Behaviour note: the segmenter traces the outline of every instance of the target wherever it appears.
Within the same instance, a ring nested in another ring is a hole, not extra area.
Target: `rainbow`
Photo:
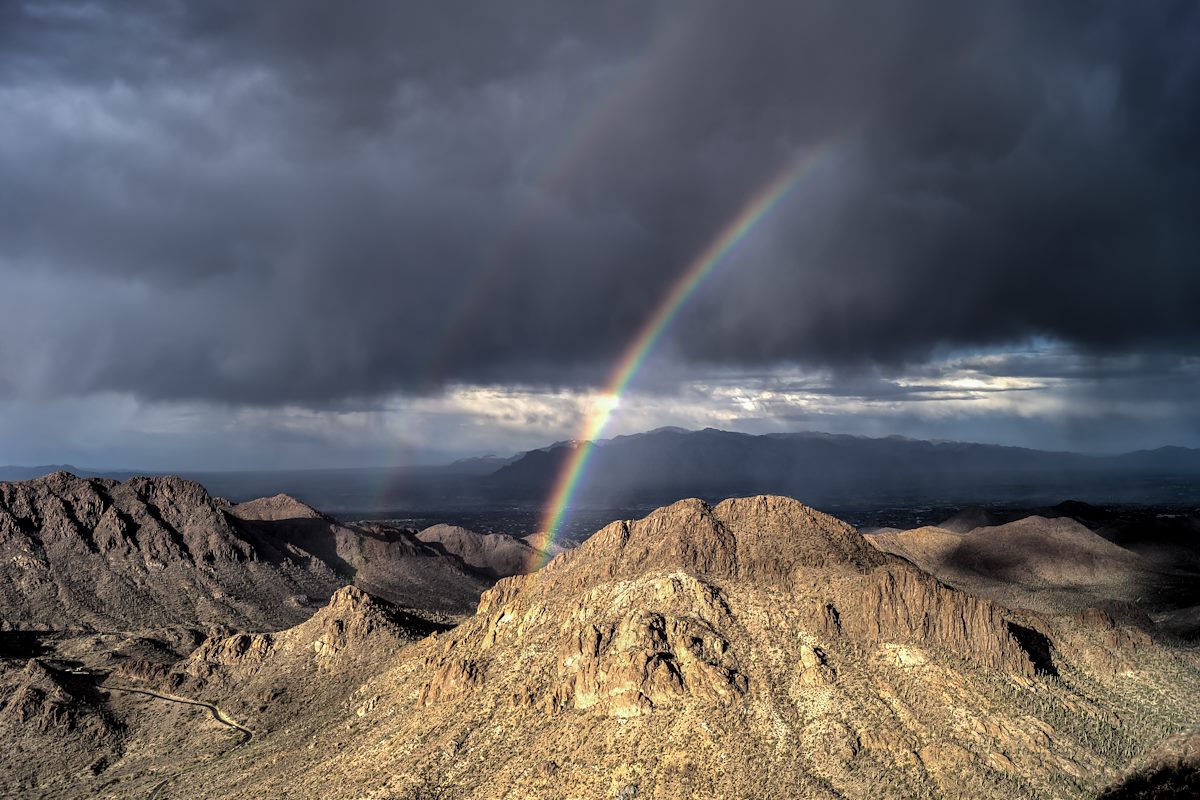
[[[752,232],[755,228],[799,182],[816,168],[833,149],[840,137],[833,137],[790,163],[751,198],[687,268],[642,327],[618,362],[602,394],[602,400],[586,418],[574,449],[555,480],[541,528],[545,533],[545,552],[549,551],[586,469],[595,446],[619,404],[622,395],[643,366],[654,347],[689,298],[734,248]],[[540,555],[532,557],[530,571],[543,567],[547,557]]]

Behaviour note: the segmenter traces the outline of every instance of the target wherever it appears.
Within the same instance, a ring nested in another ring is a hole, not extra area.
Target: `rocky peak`
[[[683,500],[655,511],[641,520],[613,522],[575,550],[554,559],[544,571],[543,581],[583,585],[619,577],[631,577],[651,571],[683,571],[715,578],[745,579],[773,583],[790,583],[798,570],[820,568],[859,573],[884,563],[884,557],[867,544],[852,526],[791,499],[774,495],[726,500],[714,507],[698,499]]]
[[[266,521],[278,521],[300,519],[314,519],[332,522],[332,520],[316,509],[289,495],[281,493],[267,498],[261,498],[233,505],[232,512],[242,519]]]
[[[632,716],[683,702],[726,702],[755,688],[745,670],[749,654],[741,644],[739,609],[763,602],[789,616],[790,624],[814,638],[797,654],[806,686],[832,682],[837,666],[827,663],[819,642],[845,642],[864,649],[887,646],[950,651],[983,667],[1033,678],[1039,665],[1015,636],[1002,608],[943,585],[911,565],[873,549],[853,527],[788,498],[763,496],[724,501],[715,507],[690,499],[655,511],[642,520],[615,522],[573,551],[556,558],[540,572],[504,580],[481,598],[477,617],[457,632],[467,647],[450,647],[430,662],[433,672],[421,702],[429,703],[465,696],[488,680],[495,652],[507,643],[520,652],[519,640],[548,625],[561,651],[555,686],[535,681],[519,691],[520,703],[550,709],[595,707],[615,716]]]
[[[355,586],[347,585],[334,592],[327,603],[312,619],[328,622],[336,622],[348,630],[360,631],[365,634],[391,623],[395,614],[391,605],[375,598]]]
[[[268,687],[283,684],[306,674],[332,676],[339,678],[369,673],[372,664],[379,664],[402,646],[426,635],[435,628],[432,624],[351,585],[335,591],[327,604],[306,621],[294,627],[274,633],[217,633],[205,641],[186,659],[175,666],[165,678],[164,685],[168,690],[204,693],[217,687],[241,684]]]

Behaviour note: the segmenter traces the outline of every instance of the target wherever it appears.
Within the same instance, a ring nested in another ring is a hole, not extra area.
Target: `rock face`
[[[210,700],[239,720],[252,721],[256,733],[284,727],[294,736],[322,736],[329,711],[347,714],[358,708],[365,714],[379,701],[379,695],[364,695],[355,691],[371,676],[384,669],[400,650],[437,629],[425,620],[350,586],[335,591],[328,604],[301,625],[277,633],[213,635],[160,679],[159,688],[173,694]]]
[[[434,525],[420,532],[417,537],[420,541],[443,548],[446,552],[458,557],[469,566],[495,579],[525,573],[547,561],[545,553],[531,545],[527,540],[503,534],[479,534],[456,526],[446,525]]]
[[[242,683],[255,676],[259,683],[283,686],[293,683],[306,671],[335,671],[344,657],[360,662],[369,660],[368,655],[390,654],[396,647],[433,631],[430,624],[354,587],[348,586],[336,591],[325,606],[301,625],[278,633],[215,635],[207,639],[188,657],[170,671],[164,686],[174,691],[199,692],[211,690],[211,683]]]
[[[352,581],[389,600],[442,612],[464,613],[490,582],[459,560],[421,542],[408,532],[371,530],[344,525],[289,497],[279,496],[236,505],[210,497],[200,484],[173,477],[134,478],[122,483],[57,473],[31,481],[0,484],[0,629],[93,629],[126,631],[172,626],[228,626],[245,630],[279,629],[302,621],[340,586]]]
[[[495,580],[476,570],[456,553],[422,542],[412,531],[373,523],[345,525],[285,494],[235,505],[230,512],[246,529],[263,538],[285,542],[294,551],[303,551],[368,592],[391,602],[438,612],[460,614],[470,612],[481,592]],[[463,539],[486,538],[469,531],[462,531]]]
[[[646,586],[648,606],[658,608],[617,619],[597,620],[571,630],[559,650],[558,683],[543,705],[551,713],[567,706],[580,710],[591,709],[610,716],[631,717],[681,705],[691,697],[713,702],[728,701],[749,691],[748,680],[729,644],[720,631],[722,621],[728,621],[728,611],[717,592],[682,572]]]
[[[260,682],[286,650],[279,640],[225,639],[201,650],[181,673],[192,675],[196,664],[217,665],[193,687],[215,702],[235,706],[258,735],[220,767],[189,772],[190,787],[202,796],[384,797],[529,798],[686,797],[1089,797],[1111,780],[1144,743],[1161,737],[1165,717],[1148,719],[1143,709],[1170,701],[1170,721],[1200,714],[1200,670],[1195,662],[1143,641],[1127,649],[1127,672],[1095,671],[1070,640],[1060,649],[1043,621],[945,586],[916,567],[872,548],[853,528],[786,498],[755,497],[710,506],[694,500],[675,503],[640,520],[616,522],[535,573],[503,579],[481,597],[476,615],[455,628],[421,638],[347,638],[335,669],[322,669],[316,643],[336,629],[326,615],[302,635],[288,632],[295,673],[309,677],[275,686]],[[302,690],[304,701],[287,706],[283,698]]]
[[[107,758],[118,752],[121,736],[120,727],[103,711],[95,694],[79,686],[73,686],[60,674],[35,658],[26,661],[0,660],[0,738],[5,744],[6,752],[0,767],[0,785],[9,791],[21,786],[32,786],[37,780],[60,772],[90,774],[101,769]]]
[[[874,548],[905,558],[945,582],[1012,607],[1031,608],[1045,613],[1074,613],[1093,606],[1104,607],[1130,621],[1137,615],[1130,607],[1144,598],[1156,584],[1164,585],[1171,580],[1146,559],[1108,541],[1075,520],[1066,517],[1048,518],[1036,515],[1003,524],[974,528],[971,533],[959,534],[937,527],[876,534],[865,537]]]
[[[199,484],[175,478],[135,478],[123,483],[57,473],[29,482],[0,484],[0,609],[11,627],[62,629],[91,628],[129,630],[167,625],[230,624],[245,628],[269,626],[303,618],[304,612],[286,603],[289,597],[327,596],[341,581],[326,565],[313,562],[303,566],[288,559],[272,542],[252,539],[234,525],[222,503],[213,499]]]

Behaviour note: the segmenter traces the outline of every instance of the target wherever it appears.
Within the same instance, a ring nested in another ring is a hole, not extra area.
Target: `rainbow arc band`
[[[623,395],[644,364],[656,344],[688,299],[734,248],[752,232],[756,227],[801,180],[812,173],[834,148],[840,137],[834,137],[790,163],[752,197],[688,267],[649,317],[617,363],[603,394],[605,399],[587,418],[577,438],[577,444],[558,474],[549,499],[541,528],[546,533],[544,553],[550,549],[582,479],[595,447],[595,441],[601,437]],[[545,556],[534,556],[529,565],[531,570],[539,569],[546,561]]]

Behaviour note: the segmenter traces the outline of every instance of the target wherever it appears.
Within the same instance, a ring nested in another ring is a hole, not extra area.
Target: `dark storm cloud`
[[[1046,336],[1088,353],[1195,352],[1200,331],[1197,149],[1200,145],[1200,17],[1192,4],[1013,4],[682,3],[576,4],[546,3],[231,3],[86,5],[38,3],[0,5],[0,274],[0,385],[47,394],[116,390],[145,398],[318,405],[433,388],[445,380],[572,384],[598,381],[684,267],[755,189],[795,155],[824,144],[830,156],[694,299],[668,335],[667,351],[682,359],[740,366],[800,362],[845,368],[919,361],[938,350]]]

